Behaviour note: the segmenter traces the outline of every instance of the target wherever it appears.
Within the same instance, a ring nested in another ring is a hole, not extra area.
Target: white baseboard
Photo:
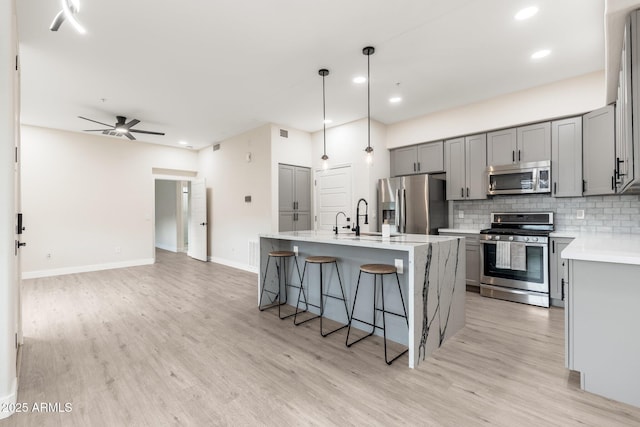
[[[18,379],[14,378],[12,383],[11,392],[10,394],[6,396],[0,397],[0,420],[9,417],[13,414],[15,410],[10,412],[6,411],[6,412],[1,409],[8,407],[10,408],[15,407],[15,403],[17,402],[17,380]]]
[[[55,276],[71,274],[97,271],[147,265],[154,264],[154,258],[149,258],[147,259],[140,259],[127,261],[81,266],[69,267],[47,270],[43,270],[27,272],[22,272],[22,279],[30,279]]]
[[[237,262],[217,257],[208,257],[209,262],[213,262],[246,271],[254,273],[258,273],[258,269],[247,264]]]

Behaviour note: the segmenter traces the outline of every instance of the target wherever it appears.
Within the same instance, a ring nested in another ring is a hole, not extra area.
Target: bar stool
[[[348,326],[348,324],[341,326],[324,334],[323,323],[322,321],[324,316],[325,303],[323,297],[332,298],[343,301],[346,315],[348,323],[349,317],[348,310],[344,290],[339,272],[336,258],[328,256],[310,256],[306,258],[302,278],[301,285],[298,297],[298,301],[294,318],[294,324],[297,326],[301,324],[320,317],[320,332],[322,337],[325,337],[335,332]],[[300,302],[300,296],[304,294],[303,288],[304,278],[306,274],[308,264],[315,264],[319,265],[320,275],[320,279],[319,283],[320,289],[320,301],[319,305],[315,305],[306,300],[305,303],[309,306],[315,307],[320,309],[320,314],[304,320],[300,322],[297,322],[297,314],[302,313],[297,310]],[[338,279],[342,296],[340,297],[325,293],[323,279],[323,264],[334,264]]]
[[[388,359],[385,315],[389,314],[405,318],[408,329],[408,318],[400,285],[396,267],[394,265],[380,264],[366,264],[360,266],[360,271],[354,297],[352,312],[348,327],[346,342],[346,346],[350,347],[354,344],[374,334],[376,328],[383,330],[384,341],[385,361],[389,366],[397,359],[404,354],[408,352],[408,348],[390,360]],[[374,276],[373,309],[373,323],[370,323],[354,316],[360,281],[362,273],[370,274]],[[385,310],[384,285],[383,277],[390,274],[395,274],[398,288],[403,308],[404,315]],[[349,342],[349,336],[353,319],[373,327],[371,333],[350,343]],[[377,285],[376,277],[380,275],[380,285],[382,297],[382,309],[376,308]],[[382,312],[382,328],[376,324],[376,312]]]
[[[283,317],[281,314],[281,306],[287,304],[287,287],[300,288],[302,287],[302,281],[295,253],[291,251],[272,251],[268,253],[268,258],[262,282],[262,288],[259,301],[259,310],[263,311],[267,309],[275,307],[277,304],[278,310],[278,315],[280,319],[285,319],[295,315],[296,313],[289,314]],[[265,286],[268,269],[271,258],[276,258],[274,260],[277,272],[278,284],[278,291],[276,292],[265,288]],[[286,259],[293,257],[301,286],[297,286],[287,283],[286,270]],[[263,307],[262,304],[263,297],[265,292],[269,294],[275,295],[269,305]],[[281,300],[282,282],[282,276],[284,276],[284,301]],[[304,296],[305,303],[306,305],[306,296]]]

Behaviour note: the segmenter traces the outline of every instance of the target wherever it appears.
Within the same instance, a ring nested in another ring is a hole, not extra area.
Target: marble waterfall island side
[[[387,316],[387,338],[407,346],[409,350],[409,367],[414,368],[465,325],[465,238],[406,234],[384,239],[376,235],[363,235],[357,238],[353,233],[339,234],[321,231],[303,231],[266,234],[260,235],[260,272],[258,282],[258,299],[263,280],[266,288],[274,291],[278,289],[276,270],[272,259],[266,279],[264,275],[269,251],[297,249],[301,273],[306,256],[337,256],[340,273],[345,290],[348,308],[351,312],[360,265],[374,263],[393,264],[398,260],[402,260],[403,272],[399,276],[402,291],[409,319],[408,334],[406,324],[403,319]],[[373,278],[363,274],[358,296],[357,317],[372,318]],[[385,277],[385,309],[402,314],[402,304],[396,290],[395,276]],[[340,302],[330,302],[325,308],[325,316],[338,322],[347,323],[346,316]],[[317,286],[319,275],[317,269],[309,267],[304,281],[306,290],[311,279],[310,300],[319,300]],[[324,274],[325,288],[334,294],[339,294],[338,278],[333,269],[327,269]],[[287,264],[286,279],[296,286],[300,282],[292,259]],[[295,305],[298,297],[298,289],[289,287],[287,297],[288,304]],[[369,332],[371,327],[355,322],[352,326]],[[378,312],[376,323],[382,325],[382,315]],[[382,335],[382,331],[376,331],[376,335]]]

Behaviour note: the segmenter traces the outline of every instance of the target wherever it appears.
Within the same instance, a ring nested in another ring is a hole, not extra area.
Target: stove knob
[[[512,241],[514,240],[514,237],[513,236],[509,236],[509,240]]]
[[[496,236],[495,235],[494,240],[500,240],[500,236]]]
[[[488,236],[487,237],[488,240],[492,240],[493,238],[494,237],[490,235]]]
[[[537,242],[538,240],[538,238],[537,237],[533,237],[532,240],[532,241]]]
[[[531,239],[528,237],[526,237],[524,238],[525,242],[527,242]]]

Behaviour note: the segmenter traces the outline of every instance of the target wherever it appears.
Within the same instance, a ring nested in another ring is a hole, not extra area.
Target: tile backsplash
[[[640,234],[640,195],[621,195],[566,198],[556,198],[546,195],[523,195],[521,196],[495,196],[487,200],[457,201],[453,202],[453,224],[449,224],[451,228],[472,229],[481,229],[490,227],[490,213],[495,212],[528,212],[547,211],[554,212],[555,230],[562,231],[633,233]],[[578,210],[584,210],[584,219],[576,219]],[[461,210],[464,214],[464,218],[458,218]]]

